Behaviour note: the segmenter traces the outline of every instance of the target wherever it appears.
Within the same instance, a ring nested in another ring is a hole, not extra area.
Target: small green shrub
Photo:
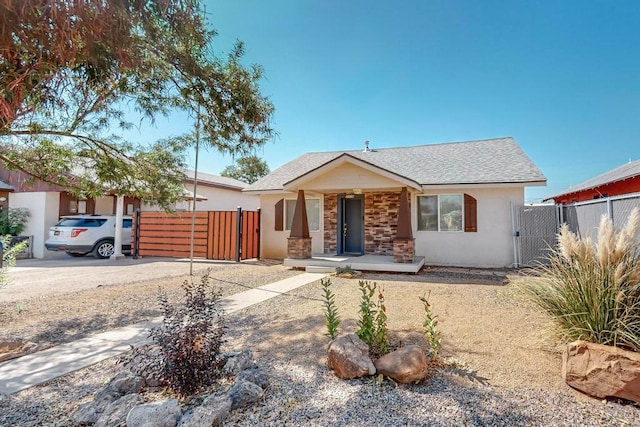
[[[335,301],[335,296],[331,290],[330,287],[332,283],[330,278],[321,278],[321,284],[323,291],[323,303],[327,329],[328,331],[326,335],[332,340],[337,338],[339,326],[340,322]]]
[[[347,265],[343,267],[336,267],[336,275],[340,276],[341,275],[350,275],[352,276],[358,274],[358,271],[354,270],[350,265]]]
[[[222,309],[219,302],[221,294],[209,285],[209,271],[202,276],[199,283],[187,280],[183,284],[186,299],[182,305],[175,305],[169,302],[166,293],[160,292],[159,303],[164,315],[163,323],[150,331],[150,337],[161,350],[158,354],[161,360],[157,361],[161,366],[161,380],[180,396],[189,396],[214,383],[220,376],[224,361],[221,351],[226,329]]]
[[[2,254],[2,268],[0,268],[0,287],[6,285],[8,281],[8,270],[14,266],[16,262],[16,256],[26,248],[29,242],[24,241],[16,244],[10,247],[11,235],[0,235],[0,241],[2,244],[3,249]]]
[[[376,310],[375,319],[376,326],[375,327],[375,333],[373,343],[373,347],[381,354],[386,354],[389,350],[389,343],[387,322],[386,307],[384,304],[383,288],[379,288]]]
[[[356,335],[369,346],[373,346],[376,333],[375,319],[376,311],[376,304],[372,301],[376,290],[376,285],[362,280],[359,283],[359,287],[361,294],[361,298],[359,312],[360,317],[357,324],[358,328]]]
[[[638,209],[634,208],[624,229],[617,231],[610,220],[603,216],[600,223],[596,243],[588,238],[584,239],[569,231],[566,223],[561,227],[557,246],[550,252],[548,265],[540,267],[540,277],[521,280],[520,285],[537,305],[550,315],[560,339],[565,342],[578,339],[640,351],[640,251],[639,240],[640,216]]]
[[[426,339],[432,351],[431,356],[431,361],[436,360],[439,351],[442,345],[440,333],[437,329],[438,322],[437,315],[433,314],[427,295],[423,295],[419,300],[422,301],[424,308],[424,313],[423,328]]]
[[[24,208],[10,208],[4,212],[0,211],[0,235],[19,235],[23,230],[30,215],[29,209]]]

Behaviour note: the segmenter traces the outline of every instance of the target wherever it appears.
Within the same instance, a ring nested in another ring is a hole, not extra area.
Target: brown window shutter
[[[468,194],[464,194],[464,232],[477,232],[477,200]]]
[[[275,205],[275,231],[283,231],[284,227],[283,228],[284,220],[284,199],[280,199]]]

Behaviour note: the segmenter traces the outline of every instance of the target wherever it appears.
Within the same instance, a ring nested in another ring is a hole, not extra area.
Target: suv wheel
[[[113,241],[104,240],[99,242],[96,246],[94,250],[94,257],[99,258],[103,258],[101,259],[107,258],[114,254],[114,249],[115,249]]]

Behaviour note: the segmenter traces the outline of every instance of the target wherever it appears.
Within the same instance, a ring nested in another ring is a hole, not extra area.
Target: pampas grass
[[[536,304],[552,317],[560,339],[566,342],[578,339],[608,345],[640,351],[640,242],[639,238],[640,216],[638,209],[634,208],[624,229],[616,231],[611,220],[603,216],[600,223],[596,242],[582,238],[571,232],[564,223],[561,227],[556,248],[551,251],[548,265],[540,267],[541,273],[539,278],[525,278],[521,286]]]

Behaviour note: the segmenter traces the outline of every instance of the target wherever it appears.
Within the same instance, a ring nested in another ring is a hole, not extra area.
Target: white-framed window
[[[465,230],[464,217],[464,200],[462,194],[443,194],[441,195],[429,195],[417,197],[417,219],[419,231],[454,231],[461,232]]]
[[[310,198],[305,200],[309,231],[311,232],[320,230],[320,198]],[[296,201],[294,198],[289,200],[285,200],[285,230],[291,230],[291,227],[295,210]]]

